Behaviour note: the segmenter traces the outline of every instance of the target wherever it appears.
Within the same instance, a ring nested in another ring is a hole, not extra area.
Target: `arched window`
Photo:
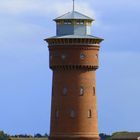
[[[68,89],[65,87],[64,86],[62,93],[63,96],[66,96],[68,92]]]
[[[75,111],[73,110],[70,111],[70,116],[71,118],[75,118],[76,116]]]
[[[81,85],[80,90],[80,96],[83,96],[84,92],[84,89]]]
[[[92,116],[92,111],[90,110],[88,110],[88,118],[91,118]]]
[[[85,57],[85,55],[84,54],[80,54],[80,59],[84,59]]]

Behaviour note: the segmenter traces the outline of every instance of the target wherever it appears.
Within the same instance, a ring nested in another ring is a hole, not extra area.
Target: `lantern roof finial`
[[[75,11],[75,0],[73,0],[73,11]]]

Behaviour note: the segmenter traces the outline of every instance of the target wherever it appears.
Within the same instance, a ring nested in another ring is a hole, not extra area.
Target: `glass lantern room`
[[[93,19],[80,13],[76,11],[71,11],[73,12],[69,12],[53,20],[56,22],[56,32],[57,36],[73,35],[77,35],[82,36],[91,35],[91,29],[92,21],[94,21]]]

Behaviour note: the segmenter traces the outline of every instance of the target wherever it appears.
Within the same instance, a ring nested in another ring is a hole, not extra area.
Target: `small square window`
[[[68,24],[72,24],[72,22],[70,21],[68,21]]]
[[[77,22],[78,26],[80,23],[78,20]]]
[[[64,24],[68,24],[68,22],[66,21],[64,21]]]
[[[80,21],[80,24],[83,25],[84,23],[84,21]]]

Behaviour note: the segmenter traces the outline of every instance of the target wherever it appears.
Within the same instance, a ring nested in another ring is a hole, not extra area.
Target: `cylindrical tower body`
[[[50,140],[55,140],[99,140],[98,129],[97,113],[96,102],[96,76],[95,72],[98,67],[98,62],[99,44],[102,40],[102,39],[95,37],[87,35],[73,35],[73,32],[72,35],[58,36],[47,39],[45,40],[49,43],[50,67],[53,71],[52,99],[51,114]],[[67,25],[64,29],[67,30]],[[70,31],[64,31],[68,33]],[[63,30],[63,27],[60,28]],[[74,19],[70,20],[71,21]]]

